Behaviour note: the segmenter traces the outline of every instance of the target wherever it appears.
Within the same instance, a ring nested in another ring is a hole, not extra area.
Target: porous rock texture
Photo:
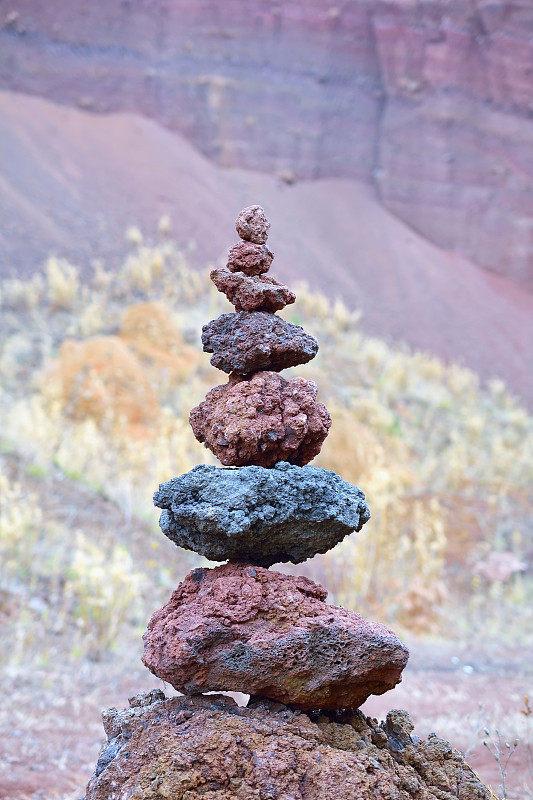
[[[241,312],[233,314],[224,314],[203,326],[202,339],[204,352],[212,352],[211,365],[228,373],[234,372],[241,375],[260,370],[269,370],[278,371],[310,361],[318,351],[318,342],[300,326],[287,322],[277,315],[265,312]]]
[[[154,504],[163,509],[160,522],[163,533],[179,546],[196,552],[214,561],[233,559],[267,567],[280,562],[299,563],[319,553],[325,553],[353,531],[360,531],[370,516],[364,493],[357,487],[345,481],[334,472],[311,466],[299,467],[281,461],[270,470],[256,465],[232,469],[204,465],[197,466],[187,473],[160,485],[154,496]]]
[[[160,678],[186,694],[217,690],[234,691],[263,696],[304,710],[357,708],[372,694],[383,694],[401,681],[401,673],[408,660],[408,651],[392,631],[382,624],[365,621],[359,614],[326,604],[327,591],[307,578],[287,575],[249,565],[229,563],[212,569],[194,569],[173,593],[168,603],[153,614],[144,637],[145,647],[142,659],[145,666]]]
[[[301,466],[306,464],[318,454],[331,426],[331,419],[325,406],[317,400],[317,387],[315,383],[300,377],[286,380],[273,371],[255,372],[248,380],[230,376],[228,384],[218,386],[209,391],[204,401],[191,411],[189,420],[196,438],[210,449],[225,466],[256,465],[270,467],[283,460]]]
[[[249,241],[258,244],[264,244],[267,240],[270,227],[270,223],[267,219],[264,211],[262,207],[258,205],[252,205],[242,210],[236,219],[235,226],[238,234],[242,240]]]
[[[272,278],[264,275],[248,276],[241,272],[231,272],[225,268],[218,268],[211,271],[210,276],[218,290],[226,295],[237,311],[263,311],[274,312],[280,310],[286,306],[295,302],[296,296],[289,288]]]
[[[304,714],[263,700],[248,708],[238,707],[231,698],[220,695],[166,698],[159,692],[130,698],[131,708],[119,712],[114,708],[102,714],[106,738],[95,771],[87,786],[85,800],[104,800],[126,797],[136,800],[192,800],[203,798],[219,800],[364,800],[490,800],[491,794],[457,751],[447,742],[432,734],[423,741],[412,734],[413,726],[406,711],[391,711],[381,724],[359,712],[322,715],[314,721]]]
[[[269,269],[273,259],[274,255],[267,246],[245,241],[241,241],[232,247],[229,252],[227,266],[230,272],[241,272],[248,276],[252,276],[266,273]]]

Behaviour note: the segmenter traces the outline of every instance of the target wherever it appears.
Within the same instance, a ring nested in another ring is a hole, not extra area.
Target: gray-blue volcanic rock
[[[242,311],[238,313],[224,314],[203,326],[202,340],[204,351],[212,353],[211,364],[227,373],[236,373],[241,375],[260,370],[278,371],[310,361],[318,351],[318,342],[300,326],[288,322],[273,313]]]
[[[254,466],[232,469],[201,465],[187,473],[161,485],[154,496],[154,504],[163,509],[160,519],[162,532],[179,546],[195,551],[211,560],[218,561],[229,559],[267,567],[275,563],[288,561],[299,563],[319,553],[325,553],[353,531],[359,531],[370,516],[363,491],[346,482],[334,472],[311,466],[299,467],[282,462],[270,469]]]

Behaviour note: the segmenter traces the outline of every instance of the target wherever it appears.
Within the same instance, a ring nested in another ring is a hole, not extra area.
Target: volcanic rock
[[[299,376],[288,381],[272,371],[254,373],[249,379],[243,380],[231,377],[227,384],[218,386],[208,392],[205,400],[191,411],[189,420],[196,438],[210,449],[225,466],[256,465],[270,467],[281,461],[299,465],[305,465],[318,454],[331,426],[331,419],[325,406],[317,400],[317,385]]]
[[[219,291],[225,294],[228,299],[235,307],[237,311],[262,311],[275,312],[295,302],[296,296],[289,288],[272,278],[264,275],[247,276],[242,272],[232,272],[224,268],[218,268],[211,271],[210,276]]]
[[[202,339],[204,351],[214,353],[210,361],[213,366],[228,373],[233,372],[242,375],[259,370],[271,370],[278,371],[310,361],[318,351],[318,343],[315,338],[306,333],[302,327],[285,321],[279,316],[265,312],[240,312],[235,314],[225,314],[203,326]]]
[[[213,561],[233,559],[267,567],[280,562],[299,563],[319,553],[325,553],[353,531],[360,531],[370,517],[364,494],[359,488],[345,481],[334,472],[311,466],[299,467],[283,462],[270,469],[254,466],[229,469],[206,465],[197,466],[187,473],[162,484],[154,495],[154,504],[163,510],[160,521],[162,532],[179,546],[196,552]]]
[[[227,268],[232,272],[241,272],[248,276],[252,276],[268,272],[274,256],[266,245],[262,245],[251,242],[241,241],[230,249],[228,256]]]
[[[359,712],[323,715],[315,723],[305,714],[265,701],[248,708],[238,707],[229,696],[212,695],[161,699],[147,705],[145,696],[132,707],[119,713],[114,707],[102,715],[106,737],[95,771],[87,786],[85,800],[108,800],[114,797],[130,797],[136,800],[199,800],[208,796],[218,800],[245,800],[276,797],[280,800],[381,800],[418,798],[422,800],[489,800],[493,796],[468,765],[460,753],[433,733],[424,741],[412,735],[413,726],[406,711],[392,711],[381,724]]]
[[[408,659],[408,651],[393,632],[380,623],[367,622],[359,614],[326,604],[327,591],[307,578],[281,574],[263,568],[229,563],[215,569],[194,569],[177,588],[166,605],[152,616],[144,636],[145,646],[142,662],[156,675],[186,694],[217,690],[236,691],[263,696],[304,710],[357,708],[372,694],[382,694],[398,684]]]
[[[236,219],[235,226],[238,234],[242,240],[250,241],[259,244],[264,244],[267,240],[270,227],[270,223],[267,219],[264,211],[262,207],[258,205],[252,205],[242,210]]]

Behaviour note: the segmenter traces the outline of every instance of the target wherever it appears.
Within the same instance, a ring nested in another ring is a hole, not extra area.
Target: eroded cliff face
[[[504,274],[523,285],[533,289],[533,6],[528,0],[513,2],[492,2],[488,0],[442,0],[438,2],[409,3],[393,2],[383,4],[373,18],[386,101],[381,121],[376,179],[383,199],[388,208],[440,246],[459,250],[483,265]]]
[[[38,2],[34,0],[3,1],[0,7],[0,86],[97,111],[137,110],[184,134],[217,163],[276,172],[285,177],[354,177],[375,183],[384,205],[440,246],[457,250],[528,288],[533,287],[533,7],[530,0],[499,2],[484,0],[331,0],[295,0],[246,3],[241,0],[173,0],[83,0]]]

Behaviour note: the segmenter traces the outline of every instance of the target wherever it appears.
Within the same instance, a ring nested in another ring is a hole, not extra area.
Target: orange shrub
[[[65,340],[61,346],[57,360],[45,378],[44,389],[49,398],[59,400],[66,415],[75,420],[92,418],[98,423],[111,425],[120,422],[143,426],[154,422],[159,413],[159,402],[149,383],[141,363],[120,338],[113,336],[89,338],[82,342]]]
[[[158,369],[159,377],[167,378],[169,382],[174,382],[188,375],[198,361],[198,353],[185,343],[181,333],[173,321],[165,305],[161,302],[147,302],[128,306],[123,316],[119,335],[136,353],[143,362]]]

